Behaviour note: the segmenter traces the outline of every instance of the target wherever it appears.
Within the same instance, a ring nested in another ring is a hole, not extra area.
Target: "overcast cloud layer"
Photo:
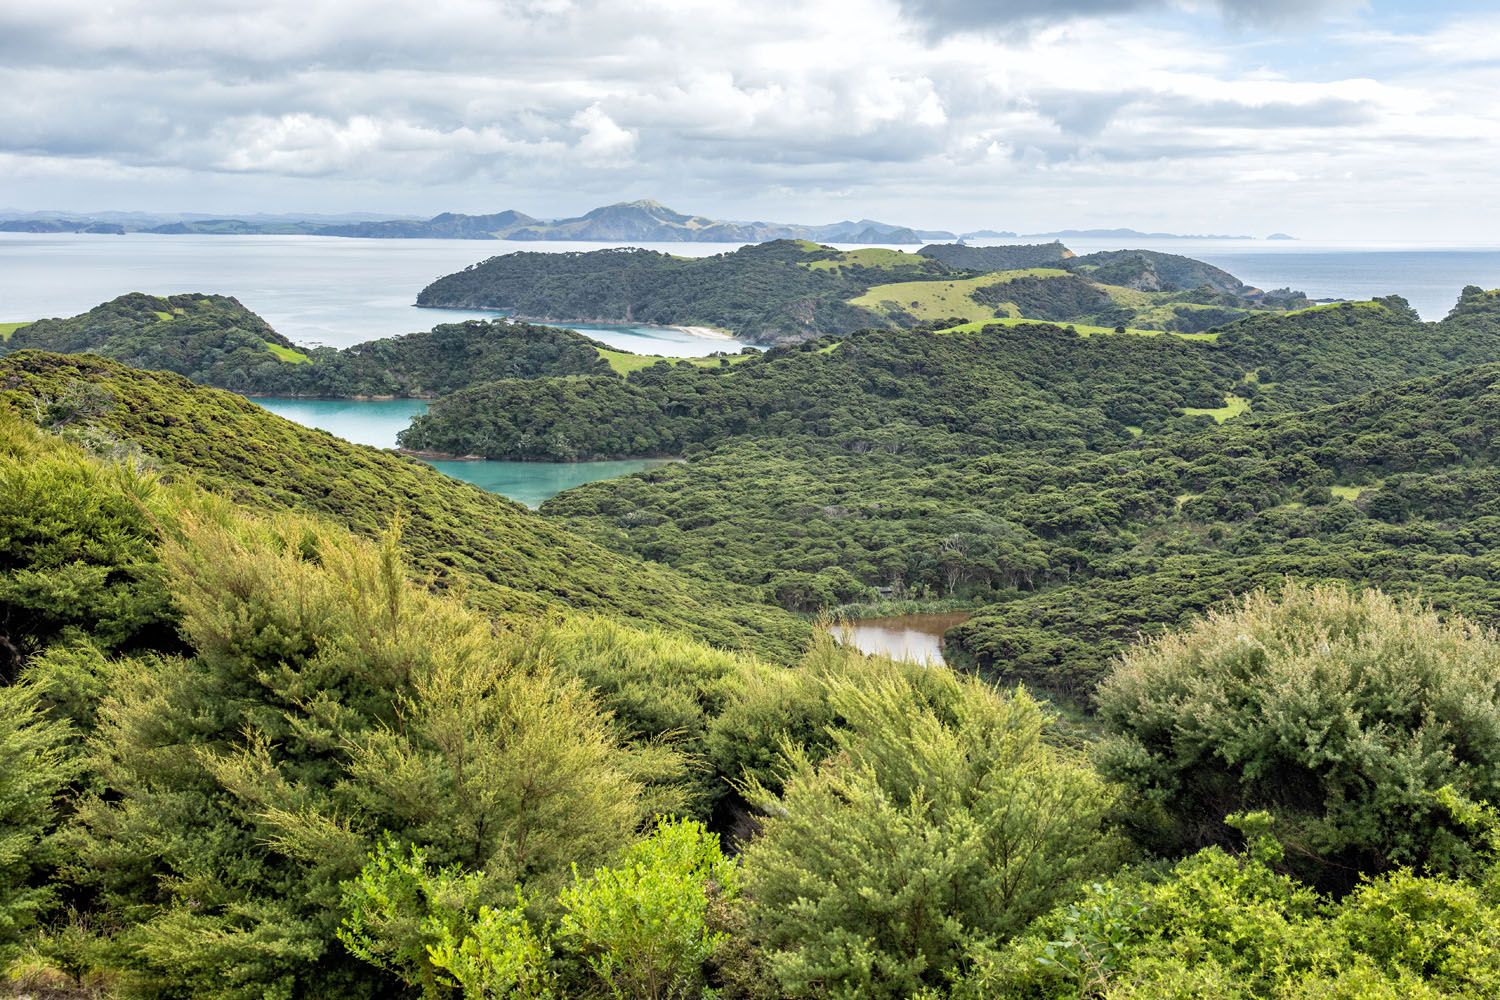
[[[375,0],[371,2],[168,0],[0,2],[0,60],[8,68],[0,112],[0,207],[30,209],[250,212],[486,212],[512,208],[555,217],[623,198],[653,197],[682,210],[732,218],[816,222],[861,215],[917,226],[1036,230],[1114,225],[1193,232],[1295,232],[1306,237],[1500,241],[1500,16],[1489,3],[1417,5],[1300,0],[1061,0],[1054,3],[946,0],[630,0]]]

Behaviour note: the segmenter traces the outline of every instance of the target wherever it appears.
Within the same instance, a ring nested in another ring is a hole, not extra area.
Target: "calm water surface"
[[[436,461],[429,463],[446,474],[534,508],[558,493],[587,482],[630,474],[666,464],[669,459],[631,459],[623,460],[579,462],[450,461]],[[355,443],[384,448],[395,447],[398,433],[408,426],[413,416],[426,412],[426,400],[324,400],[289,398],[254,398],[254,402],[279,415],[305,426],[320,428]]]
[[[620,460],[565,462],[465,461],[434,461],[429,463],[446,474],[468,482],[482,489],[503,495],[534,508],[559,493],[591,481],[614,478],[648,470],[670,463],[672,459],[626,459]]]
[[[341,346],[428,329],[439,323],[499,315],[492,312],[415,308],[416,293],[436,278],[493,256],[522,249],[553,251],[599,249],[607,244],[559,242],[540,243],[472,240],[378,240],[301,236],[114,236],[0,233],[0,322],[75,315],[129,291],[163,294],[198,292],[231,295],[297,344]],[[588,335],[622,350],[685,357],[742,349],[743,342],[700,337],[667,327],[618,326],[589,328]],[[672,244],[640,244],[680,255],[707,255],[737,248],[738,244]]]
[[[396,448],[398,434],[409,425],[413,417],[426,413],[428,401],[415,399],[369,400],[315,399],[263,397],[251,400],[270,411],[304,426],[319,428],[353,443],[382,448]]]
[[[835,635],[842,641],[866,653],[884,655],[896,659],[939,665],[945,662],[942,652],[942,637],[947,630],[970,618],[969,612],[946,612],[914,614],[900,616],[854,620],[834,626]]]
[[[153,293],[206,292],[233,295],[296,343],[341,346],[428,328],[439,322],[490,315],[478,312],[420,309],[412,305],[418,292],[434,279],[495,255],[521,250],[547,252],[596,249],[623,244],[452,240],[376,240],[305,236],[122,236],[4,233],[0,235],[0,322],[73,315],[131,290]],[[1439,245],[1273,241],[1118,241],[1073,239],[1064,241],[1077,252],[1138,247],[1188,255],[1225,268],[1248,283],[1266,289],[1291,286],[1318,298],[1366,298],[1393,293],[1405,296],[1426,319],[1440,319],[1451,308],[1463,286],[1500,287],[1500,245]],[[743,346],[658,328],[590,327],[588,335],[636,352],[696,356]],[[741,244],[667,243],[638,245],[679,255],[703,256],[735,250]],[[1024,238],[994,242],[1040,242],[1041,238]]]
[[[1354,243],[1319,243],[1299,241],[1230,240],[1138,240],[1132,241],[1064,239],[1064,243],[1080,255],[1100,250],[1139,248],[1189,256],[1222,268],[1249,284],[1266,290],[1290,286],[1316,298],[1367,299],[1396,293],[1406,298],[1425,320],[1440,320],[1452,309],[1463,287],[1470,284],[1488,288],[1500,287],[1500,244],[1465,245]],[[985,242],[1040,242],[1037,238]]]

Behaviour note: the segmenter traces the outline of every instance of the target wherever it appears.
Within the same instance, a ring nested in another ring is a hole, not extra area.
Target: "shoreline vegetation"
[[[530,462],[547,465],[574,465],[597,462],[630,461],[657,461],[666,464],[684,463],[688,460],[681,455],[655,454],[594,456],[565,459],[552,459],[535,457],[511,459],[493,459],[477,454],[456,454],[407,448],[399,446],[385,450],[426,461],[470,462],[503,461]]]
[[[985,601],[979,597],[955,597],[949,598],[914,599],[889,598],[840,604],[813,617],[820,619],[825,618],[835,626],[842,621],[857,621],[863,619],[893,618],[910,615],[942,614],[977,610],[985,605]]]

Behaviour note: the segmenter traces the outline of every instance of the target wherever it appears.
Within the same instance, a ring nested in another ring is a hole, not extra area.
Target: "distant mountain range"
[[[941,230],[916,229],[866,219],[821,225],[726,221],[677,212],[655,201],[642,200],[602,206],[575,218],[544,220],[513,210],[486,215],[444,213],[427,220],[411,219],[356,220],[336,222],[288,217],[207,218],[190,217],[150,225],[155,220],[97,216],[30,216],[0,220],[0,231],[40,233],[65,232],[236,235],[274,235],[297,234],[368,238],[495,239],[527,241],[672,242],[758,243],[779,239],[802,239],[820,242],[872,244],[919,244],[934,240],[953,240],[955,234]]]
[[[363,238],[498,239],[522,241],[758,243],[781,239],[801,239],[824,243],[906,245],[961,238],[945,230],[919,229],[865,219],[821,225],[721,220],[678,212],[652,200],[639,200],[603,206],[573,218],[541,219],[516,210],[480,215],[443,213],[426,220],[369,214],[319,215],[266,214],[226,217],[186,214],[173,216],[118,212],[84,214],[0,211],[0,232],[123,234],[137,232],[172,235],[313,235]],[[1135,240],[1195,239],[1214,240],[1249,240],[1251,236],[1189,235],[1120,229],[1060,230],[1029,235],[1036,237]],[[1015,238],[1015,232],[983,229],[961,234],[963,239]],[[1293,239],[1279,232],[1268,239]]]

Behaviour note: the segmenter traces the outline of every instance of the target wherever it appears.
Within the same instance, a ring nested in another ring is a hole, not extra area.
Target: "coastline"
[[[400,454],[428,461],[479,462],[495,461],[502,462],[534,463],[540,465],[573,465],[600,462],[627,461],[648,461],[666,464],[686,463],[685,456],[660,454],[620,456],[616,455],[599,455],[570,459],[550,459],[527,456],[521,456],[493,459],[480,454],[455,454],[429,450],[405,448],[398,445],[390,449]]]
[[[735,339],[732,333],[712,327],[704,326],[672,325],[667,328],[678,330],[693,336],[705,339],[720,340],[731,340]]]
[[[496,320],[505,320],[571,329],[575,323],[590,326],[615,327],[627,328],[637,326],[675,330],[697,338],[711,340],[734,340],[738,337],[731,331],[705,325],[635,323],[634,321],[614,318],[581,318],[561,319],[543,316],[522,315],[506,311],[502,307],[446,304],[425,304],[418,301],[413,306],[422,309],[449,310],[473,312],[492,311]]]

